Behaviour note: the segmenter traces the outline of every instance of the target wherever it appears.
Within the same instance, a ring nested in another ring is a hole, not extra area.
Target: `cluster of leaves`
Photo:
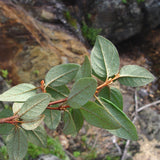
[[[153,81],[154,77],[150,72],[140,66],[132,65],[126,65],[119,70],[119,57],[118,52],[114,45],[108,40],[98,35],[91,54],[91,65],[87,56],[82,65],[74,64],[62,64],[54,67],[49,70],[45,77],[45,84],[42,80],[41,87],[36,87],[31,84],[23,83],[13,87],[0,95],[0,101],[14,101],[12,110],[6,109],[0,112],[0,134],[7,136],[6,143],[10,159],[15,160],[22,160],[26,153],[28,146],[28,141],[40,146],[46,146],[46,133],[41,123],[43,121],[49,129],[55,130],[62,120],[64,124],[63,132],[66,134],[76,135],[82,127],[84,120],[90,124],[100,128],[103,128],[115,135],[122,138],[133,140],[137,140],[137,132],[135,127],[129,118],[125,114],[123,111],[123,101],[121,93],[117,88],[111,87],[109,85],[117,80],[122,84],[134,87],[145,85]],[[91,76],[93,75],[105,82],[98,87],[96,79]],[[43,93],[36,93],[37,88],[42,88]],[[73,83],[71,90],[67,87],[67,83]]]

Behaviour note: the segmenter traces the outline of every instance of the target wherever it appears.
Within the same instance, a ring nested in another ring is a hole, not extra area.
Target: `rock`
[[[3,78],[0,76],[0,94],[1,94],[9,88],[9,87]]]
[[[159,160],[160,155],[159,148],[155,147],[158,146],[159,146],[159,141],[158,141],[155,139],[154,139],[151,141],[150,141],[143,135],[141,139],[138,142],[140,146],[140,151],[138,152],[133,156],[132,157],[133,160],[142,160],[140,159],[149,160]]]
[[[1,94],[9,88],[9,87],[3,78],[0,76],[0,94]],[[0,101],[0,112],[4,107],[4,103]],[[10,103],[5,103],[8,105]]]
[[[53,155],[43,155],[39,156],[40,157],[36,160],[61,160],[59,158]]]
[[[35,1],[34,5],[30,6],[29,10],[25,9],[21,6],[17,4],[12,3],[8,0],[6,1],[0,1],[1,8],[0,9],[0,28],[1,32],[0,47],[1,52],[0,59],[0,68],[7,69],[9,73],[9,78],[13,80],[13,84],[24,82],[38,81],[44,78],[45,75],[50,68],[56,65],[67,62],[72,63],[82,63],[84,55],[89,55],[87,50],[83,43],[70,32],[59,25],[57,23],[47,24],[34,19],[32,15],[36,14],[34,7],[37,1]],[[50,19],[54,18],[54,13],[46,10],[47,6],[43,7],[44,3],[37,3],[43,8],[43,12],[45,11],[45,17],[43,13],[43,17]],[[46,0],[48,5],[56,1],[50,1],[50,2]],[[58,6],[59,8],[62,6]],[[36,16],[39,17],[39,15]]]
[[[110,39],[111,41],[116,42],[120,42],[129,38],[145,30],[149,30],[149,29],[157,27],[160,23],[160,5],[159,0],[146,0],[143,2],[139,3],[135,0],[127,1],[127,3],[123,3],[122,0],[109,0],[111,1],[103,0],[100,1],[96,0],[91,0],[88,2],[85,0],[83,0],[79,6],[86,14],[87,12],[86,18],[89,13],[91,15],[89,20],[91,24],[91,26],[97,28],[101,28],[102,30],[102,35]]]
[[[149,140],[153,140],[154,138],[158,140],[159,142],[160,138],[160,116],[157,112],[150,108],[148,108],[144,110],[139,113],[139,121],[141,128],[142,131],[146,136]]]
[[[41,16],[43,20],[44,19],[46,21],[52,21],[55,17],[53,13],[52,15],[52,13],[45,10],[42,10]]]
[[[90,9],[87,13],[91,14],[91,22],[93,27],[102,29],[102,33],[101,34],[105,36],[115,42],[119,42],[128,38],[140,32],[142,27],[143,14],[136,1],[134,2],[129,2],[126,4],[122,3],[122,0],[118,0],[114,1],[114,0],[109,1],[103,0],[104,1],[99,1],[95,0],[94,3],[91,4]]]
[[[158,26],[160,23],[160,16],[159,18],[160,12],[160,1],[158,0],[145,0],[144,5],[145,5],[144,12],[145,10],[145,15],[143,16],[146,16],[146,25],[149,25],[150,28],[154,28]]]

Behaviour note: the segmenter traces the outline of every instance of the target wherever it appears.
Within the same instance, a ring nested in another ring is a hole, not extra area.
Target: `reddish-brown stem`
[[[17,115],[16,115],[9,117],[0,119],[0,124],[3,123],[12,123],[12,120],[18,118],[20,116]]]
[[[60,103],[67,101],[67,98],[59,100],[52,102],[50,102],[48,106],[54,105]]]
[[[40,87],[43,93],[46,93],[45,84],[44,80],[41,81],[41,86]]]
[[[47,107],[47,109],[54,110],[65,110],[66,108],[70,108],[70,106],[61,106],[57,107]]]
[[[116,75],[114,76],[116,77],[109,79],[108,79],[101,85],[97,87],[96,92],[97,93],[99,89],[103,88],[103,87],[107,86],[112,83],[112,82],[120,77],[120,75],[118,74]]]

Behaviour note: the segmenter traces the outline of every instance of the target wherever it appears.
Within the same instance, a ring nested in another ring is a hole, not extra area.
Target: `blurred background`
[[[160,4],[160,0],[0,0],[0,94],[12,86],[24,82],[29,82],[37,84],[42,80],[49,69],[56,65],[64,63],[82,63],[85,55],[89,56],[97,35],[102,35],[114,43],[119,51],[121,66],[129,64],[136,64],[144,67],[154,74],[157,79],[151,84],[137,89],[121,86],[117,82],[116,87],[120,88],[123,95],[124,103],[124,112],[133,120],[134,118],[140,139],[136,142],[132,142],[117,138],[109,133],[105,130],[96,128],[86,124],[84,126],[76,137],[66,136],[61,133],[60,129],[55,131],[51,131],[47,129],[49,136],[47,141],[48,147],[44,149],[29,143],[28,153],[25,160],[33,160],[37,159],[42,160],[66,159],[81,160],[123,160],[127,159],[136,160],[159,160],[160,154],[160,95]],[[8,160],[8,156],[4,143],[0,137],[0,159]],[[6,104],[0,103],[0,109],[8,107],[11,104]],[[139,110],[135,118],[135,107],[139,108],[143,107],[146,109]]]

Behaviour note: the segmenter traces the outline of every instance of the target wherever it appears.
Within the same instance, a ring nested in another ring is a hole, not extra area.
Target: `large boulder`
[[[146,27],[148,24],[149,28],[154,28],[158,26],[159,24],[160,26],[160,15],[159,17],[160,13],[160,1],[158,0],[145,0],[144,5],[144,11],[145,15],[144,16],[146,17],[144,17],[146,21]]]
[[[14,84],[22,82],[27,82],[44,79],[46,72],[53,66],[58,64],[71,62],[72,63],[82,63],[84,55],[89,55],[86,48],[82,42],[71,32],[65,28],[54,19],[54,14],[47,5],[52,5],[49,2],[44,5],[46,6],[42,8],[41,3],[38,3],[40,6],[35,9],[36,1],[26,1],[27,3],[32,2],[32,5],[27,5],[19,4],[18,1],[14,1],[14,3],[9,0],[3,1],[0,0],[0,28],[1,32],[0,45],[0,68],[8,70],[9,74],[9,78],[11,78]],[[44,20],[48,22],[50,18],[50,22],[50,24],[40,21],[48,18],[48,20]]]
[[[84,0],[80,3],[81,4],[77,3],[83,12],[87,13],[86,18],[89,13],[91,15],[89,20],[91,24],[91,26],[96,28],[100,28],[102,29],[102,33],[101,34],[106,37],[115,42],[120,42],[129,38],[139,33],[144,30],[149,29],[151,29],[157,27],[160,23],[160,4],[159,0],[146,0],[143,2],[138,3],[137,0],[127,0],[125,4],[122,0],[92,0],[86,1],[88,0]]]

